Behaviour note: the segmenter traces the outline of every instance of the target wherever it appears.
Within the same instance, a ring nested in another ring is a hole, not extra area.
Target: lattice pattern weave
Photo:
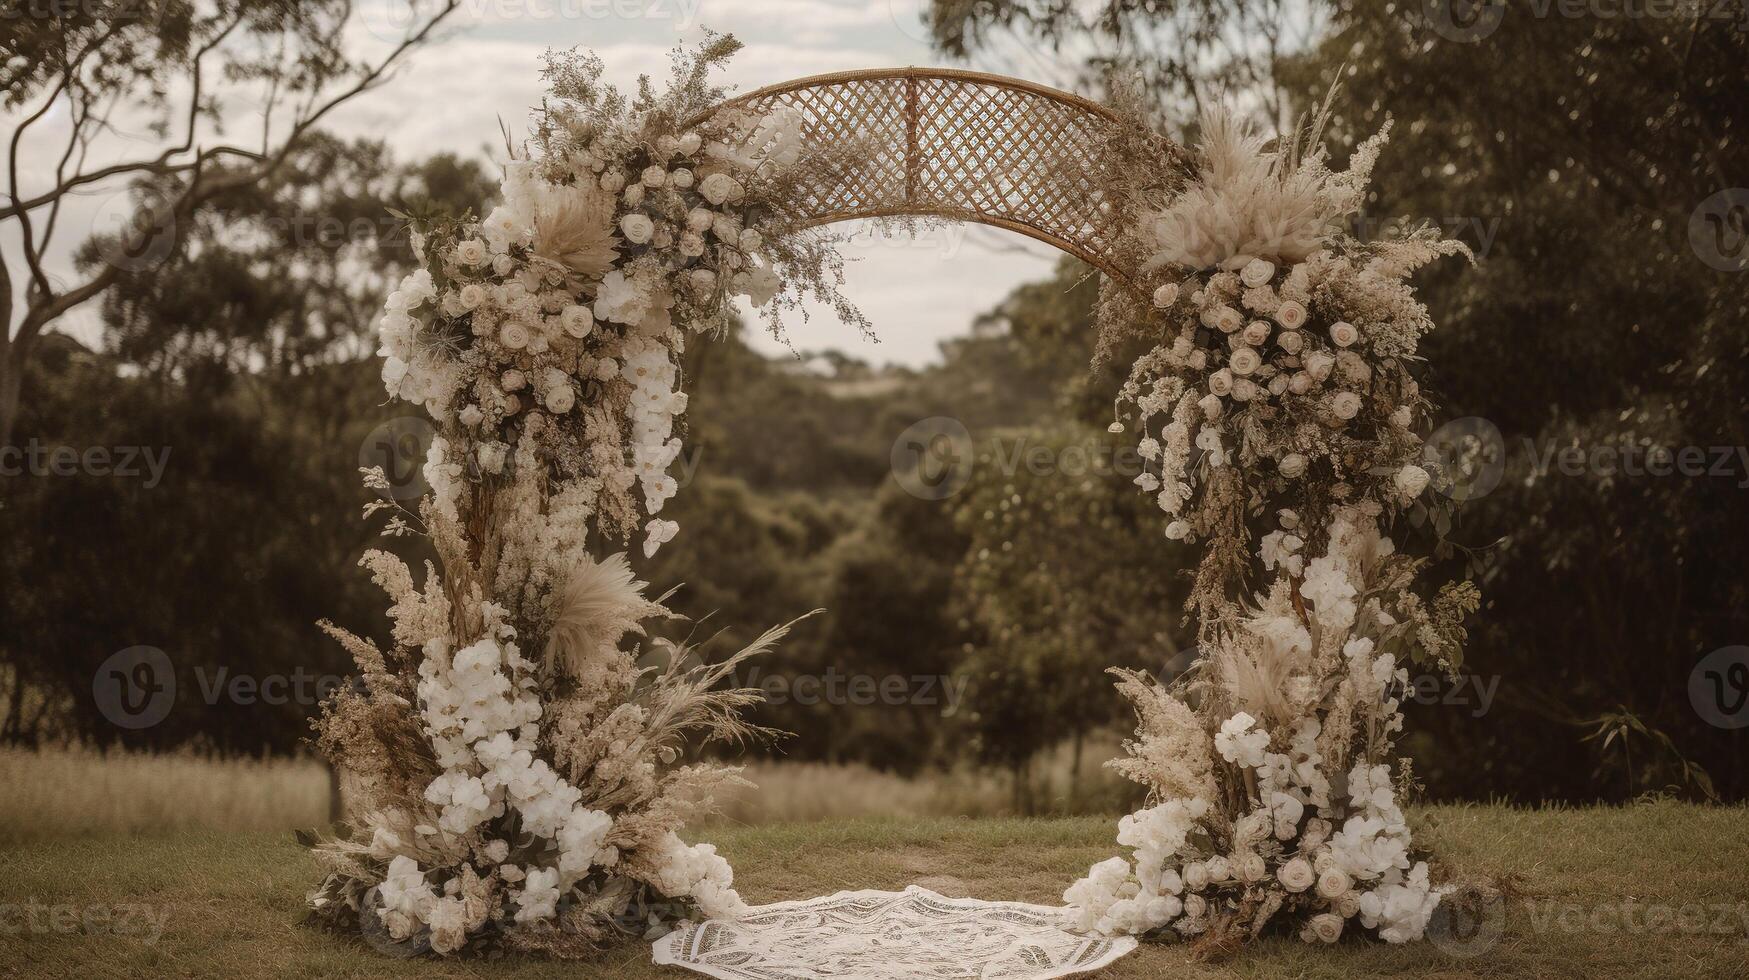
[[[1066,93],[999,76],[951,70],[898,69],[843,73],[812,77],[752,92],[727,104],[762,111],[786,106],[802,114],[804,138],[821,146],[857,140],[868,151],[856,167],[812,189],[797,204],[805,227],[858,218],[910,215],[985,223],[1025,234],[1069,252],[1125,284],[1135,285],[1135,270],[1126,268],[1114,251],[1126,216],[1108,198],[1100,180],[1111,162],[1102,157],[1114,128],[1131,125],[1096,103]],[[1156,135],[1163,166],[1182,166],[1183,150]]]

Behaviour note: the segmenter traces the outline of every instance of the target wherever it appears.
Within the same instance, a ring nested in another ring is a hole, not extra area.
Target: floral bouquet
[[[1135,852],[1097,865],[1065,894],[1084,930],[1225,942],[1255,936],[1278,918],[1295,922],[1306,940],[1332,942],[1356,924],[1393,943],[1419,938],[1441,894],[1418,858],[1397,799],[1412,777],[1392,752],[1409,660],[1454,670],[1461,658],[1465,618],[1480,602],[1470,582],[1447,585],[1429,602],[1412,588],[1426,562],[1399,554],[1381,528],[1392,514],[1414,509],[1444,513],[1439,502],[1422,500],[1430,478],[1420,459],[1428,406],[1412,373],[1418,339],[1433,325],[1404,278],[1422,263],[1467,249],[1424,230],[1387,241],[1359,242],[1339,228],[1359,207],[1389,128],[1357,147],[1345,173],[1326,166],[1319,116],[1293,144],[1276,151],[1227,112],[1214,112],[1202,119],[1197,172],[1167,205],[1146,212],[1132,243],[1161,278],[1142,328],[1158,338],[1122,387],[1115,432],[1133,426],[1149,468],[1135,481],[1168,513],[1167,537],[1207,542],[1191,598],[1204,652],[1192,671],[1170,685],[1120,671],[1120,689],[1139,710],[1139,731],[1115,769],[1149,787],[1151,806],[1122,820],[1117,841]],[[1273,577],[1266,588],[1245,597],[1255,558]],[[1252,519],[1265,514],[1271,526],[1253,555]]]
[[[739,46],[714,36],[695,55],[676,55],[673,85],[659,95],[646,80],[632,99],[600,83],[601,63],[573,53],[548,56],[550,90],[527,149],[506,166],[501,203],[486,217],[414,217],[413,246],[421,264],[389,297],[379,326],[384,383],[391,396],[423,406],[438,426],[423,470],[431,489],[416,511],[384,499],[366,510],[390,510],[389,533],[427,535],[438,559],[419,580],[398,557],[374,550],[362,561],[389,595],[394,644],[388,649],[324,623],[357,660],[362,683],[325,704],[316,742],[351,784],[356,830],[315,846],[331,872],[309,901],[319,919],[378,938],[386,949],[450,953],[481,940],[563,953],[687,916],[734,916],[741,908],[727,863],[708,845],[685,845],[676,832],[736,770],[680,762],[694,742],[763,735],[738,717],[758,692],[715,689],[743,660],[772,646],[783,627],[712,667],[667,643],[650,644],[671,666],[644,670],[624,643],[669,610],[646,594],[622,554],[599,558],[590,536],[621,542],[640,532],[648,556],[678,531],[658,514],[677,488],[669,469],[679,450],[680,359],[687,336],[721,330],[738,295],[769,311],[795,307],[806,290],[849,310],[835,292],[837,265],[829,238],[786,230],[793,191],[842,159],[803,151],[797,118],[716,108],[725,96],[705,76]],[[386,491],[380,470],[366,482]]]

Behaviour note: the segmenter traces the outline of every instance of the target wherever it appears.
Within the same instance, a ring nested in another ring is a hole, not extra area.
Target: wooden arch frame
[[[803,228],[852,219],[915,216],[982,223],[1026,235],[1077,257],[1131,290],[1141,290],[1140,271],[1131,267],[1118,248],[1128,216],[1121,202],[1109,200],[1105,179],[1114,163],[1104,156],[1119,136],[1139,136],[1152,152],[1151,164],[1164,172],[1187,170],[1188,157],[1178,145],[1119,116],[1107,107],[1079,96],[1015,78],[965,70],[905,68],[864,70],[811,76],[765,87],[730,100],[690,124],[736,106],[763,113],[785,107],[801,114],[804,140],[816,143],[858,140],[868,154],[832,185],[813,188],[795,206]]]

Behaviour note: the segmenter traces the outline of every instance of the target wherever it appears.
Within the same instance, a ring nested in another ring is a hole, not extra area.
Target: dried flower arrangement
[[[686,407],[678,366],[687,335],[720,332],[736,295],[775,314],[812,293],[862,323],[837,292],[839,260],[828,235],[790,231],[786,213],[798,187],[841,165],[855,146],[803,147],[797,119],[785,113],[705,112],[725,99],[707,76],[739,47],[732,38],[712,36],[695,54],[676,53],[672,84],[660,93],[645,79],[631,98],[601,83],[601,62],[575,53],[548,56],[550,90],[526,149],[507,165],[500,205],[488,215],[415,219],[413,246],[422,263],[389,297],[379,325],[384,384],[392,397],[422,405],[438,425],[423,471],[431,489],[415,512],[384,499],[366,511],[389,510],[388,533],[427,535],[439,558],[419,582],[399,557],[373,550],[362,562],[390,597],[395,640],[390,650],[324,623],[358,662],[361,684],[329,702],[317,724],[317,746],[363,790],[354,831],[315,844],[330,873],[309,899],[318,919],[377,938],[384,949],[451,953],[482,941],[563,953],[682,916],[734,916],[741,908],[727,863],[708,845],[686,846],[676,832],[737,771],[706,763],[680,764],[696,744],[766,735],[739,717],[758,692],[717,689],[742,661],[771,647],[788,627],[771,630],[741,653],[704,667],[684,647],[648,642],[646,655],[668,654],[668,670],[641,669],[626,640],[669,612],[635,577],[623,553],[600,558],[596,542],[625,541],[641,528],[643,553],[652,554],[678,530],[658,513],[678,488],[668,472],[681,447],[675,428]],[[371,471],[366,484],[387,490],[381,471]]]
[[[1273,923],[1295,922],[1304,940],[1330,942],[1357,926],[1394,943],[1420,938],[1442,894],[1414,847],[1397,795],[1409,772],[1392,751],[1409,662],[1451,671],[1461,662],[1465,618],[1480,602],[1470,582],[1447,584],[1430,603],[1412,588],[1427,561],[1399,554],[1383,531],[1393,514],[1443,515],[1449,503],[1433,495],[1421,437],[1430,409],[1412,372],[1418,339],[1434,326],[1405,277],[1435,257],[1468,251],[1427,231],[1364,243],[1342,232],[1341,223],[1358,210],[1389,128],[1357,147],[1343,173],[1329,169],[1321,135],[1328,109],[1275,149],[1225,108],[1204,115],[1191,179],[1147,200],[1128,194],[1136,219],[1127,249],[1155,279],[1151,307],[1110,293],[1100,307],[1103,353],[1138,335],[1154,339],[1120,391],[1113,432],[1133,430],[1150,468],[1135,480],[1168,514],[1167,538],[1205,542],[1188,610],[1198,621],[1201,656],[1191,671],[1167,684],[1123,671],[1119,686],[1140,715],[1136,737],[1113,767],[1149,788],[1149,806],[1119,823],[1118,842],[1134,853],[1101,863],[1065,893],[1081,928],[1096,932],[1197,940],[1212,950],[1258,934]],[[1268,584],[1247,595],[1260,563]],[[1253,540],[1258,517],[1272,530]]]

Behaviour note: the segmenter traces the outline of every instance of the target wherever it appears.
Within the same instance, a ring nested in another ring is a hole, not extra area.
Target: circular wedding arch
[[[737,97],[687,122],[687,129],[728,108],[743,108],[762,113],[785,108],[799,113],[804,141],[818,145],[858,138],[872,147],[867,161],[834,184],[809,188],[796,203],[802,229],[847,220],[910,216],[981,223],[1022,234],[1055,247],[1087,263],[1126,288],[1141,293],[1141,273],[1116,248],[1130,218],[1110,196],[1101,177],[1111,164],[1105,153],[1116,135],[1140,137],[1159,159],[1171,161],[1180,172],[1188,166],[1189,155],[1175,143],[1086,98],[1021,79],[976,71],[912,68],[849,71],[811,76],[764,87]]]

